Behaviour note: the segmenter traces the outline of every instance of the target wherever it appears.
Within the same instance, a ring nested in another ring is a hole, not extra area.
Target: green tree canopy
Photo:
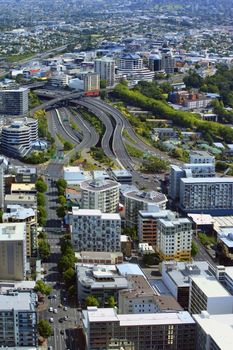
[[[45,284],[44,281],[40,280],[38,280],[35,285],[34,290],[37,292],[39,292],[45,295],[49,295],[51,293],[52,289],[52,287],[48,285]]]
[[[42,260],[47,260],[50,255],[50,247],[49,243],[45,240],[39,240],[38,245],[39,256],[40,256]]]
[[[91,295],[89,295],[86,299],[86,306],[94,306],[99,307],[100,305],[99,301],[98,300],[95,296]]]
[[[59,197],[58,195],[58,202],[61,206],[65,206],[66,204],[66,197],[64,195],[60,195]]]
[[[52,332],[52,328],[48,321],[46,320],[40,320],[38,324],[38,331],[41,337],[42,336],[44,338],[49,338],[47,337],[51,336]]]
[[[66,216],[65,208],[62,206],[60,206],[56,208],[56,213],[59,218],[64,218],[65,214]]]
[[[36,182],[35,186],[36,186],[37,191],[43,193],[47,191],[47,185],[45,181],[41,178],[39,178]]]
[[[110,308],[112,308],[116,306],[116,304],[117,304],[115,299],[114,296],[110,296],[107,300],[107,306]]]
[[[41,207],[45,206],[46,202],[46,199],[44,193],[38,192],[37,195],[37,205],[39,206],[43,206]]]

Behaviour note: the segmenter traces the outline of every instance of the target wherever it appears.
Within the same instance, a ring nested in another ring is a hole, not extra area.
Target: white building
[[[191,284],[189,300],[189,311],[193,314],[198,314],[202,312],[202,311],[206,311],[210,314],[224,314],[233,313],[233,297],[221,284],[215,277],[211,276],[207,277],[201,276],[191,276]]]
[[[100,88],[100,75],[96,73],[88,73],[84,75],[84,91],[87,92],[99,92]]]
[[[181,178],[180,183],[180,206],[183,211],[187,212],[202,213],[220,215],[228,215],[233,213],[233,177],[221,178],[223,177],[212,177],[210,178]]]
[[[156,249],[160,256],[162,260],[190,260],[191,258],[192,232],[192,224],[190,220],[186,218],[178,218],[172,219],[166,218],[168,219],[159,219],[157,223],[157,238]]]
[[[79,209],[76,207],[72,207],[71,226],[71,234],[73,246],[76,251],[94,251],[115,252],[119,252],[121,249],[120,241],[121,229],[121,219],[119,214],[103,213],[99,210],[85,209]]]
[[[66,167],[63,167],[63,176],[68,185],[77,185],[86,180],[91,179],[91,175],[89,172],[81,170],[81,168],[77,166],[70,166]]]
[[[148,192],[136,191],[132,190],[134,191],[128,191],[123,193],[124,198],[125,202],[125,218],[127,225],[132,226],[133,226],[137,225],[138,219],[138,214],[139,210],[144,210],[149,211],[151,207],[155,207],[156,206],[160,208],[160,209],[164,209],[166,208],[167,198],[165,195],[159,192],[154,191]]]
[[[0,279],[7,280],[24,280],[26,273],[26,223],[4,223],[0,225]]]
[[[197,330],[196,341],[198,345],[198,349],[205,350],[232,350],[233,328],[232,329],[233,319],[233,314],[226,314],[210,315],[207,311],[202,311],[199,315],[195,314],[193,317],[197,324]]]
[[[108,86],[113,86],[115,82],[115,62],[113,59],[106,57],[102,57],[104,58],[96,59],[94,62],[94,69],[95,73],[99,74],[101,80],[106,80]]]
[[[215,157],[211,155],[207,152],[206,151],[202,151],[198,150],[200,151],[194,151],[190,152],[189,159],[189,163],[199,163],[197,164],[204,163],[211,163],[215,164]]]
[[[83,209],[98,209],[104,213],[113,213],[117,211],[119,203],[119,192],[120,184],[114,181],[110,180],[103,180],[97,179],[95,180],[82,181],[80,185],[82,201],[81,199]]]

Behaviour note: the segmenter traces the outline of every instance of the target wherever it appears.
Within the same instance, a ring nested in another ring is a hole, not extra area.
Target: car
[[[60,317],[58,321],[61,323],[63,323],[64,319],[63,316],[61,319]]]
[[[65,333],[63,329],[60,331],[60,334],[64,335],[64,333]]]
[[[53,311],[54,314],[57,314],[58,312],[57,308],[56,310],[55,308]]]
[[[48,299],[52,299],[54,297],[50,295],[49,294]]]
[[[62,309],[65,311],[67,311],[68,308],[66,306]]]
[[[53,317],[52,319],[51,317],[49,320],[50,323],[53,323],[54,321]]]
[[[53,294],[53,298],[56,299],[57,297],[56,293],[54,296]]]
[[[68,316],[64,316],[63,320],[64,318],[64,321],[68,320]]]
[[[48,346],[48,350],[53,350],[53,347],[52,346]]]
[[[53,310],[54,312],[53,307],[49,307],[49,312],[53,312]]]

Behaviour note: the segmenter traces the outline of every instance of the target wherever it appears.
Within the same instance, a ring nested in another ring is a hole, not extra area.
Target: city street
[[[46,209],[48,217],[45,229],[48,236],[48,241],[51,248],[51,254],[48,261],[43,263],[42,266],[45,272],[44,281],[52,286],[53,290],[49,297],[45,297],[45,304],[41,306],[43,310],[39,314],[39,318],[49,320],[52,318],[51,323],[53,330],[53,334],[48,340],[48,346],[52,346],[52,350],[62,350],[67,349],[74,350],[78,349],[76,342],[76,338],[74,335],[75,329],[80,323],[80,314],[75,306],[69,301],[64,288],[60,281],[60,276],[57,270],[57,264],[60,254],[61,254],[59,240],[62,235],[61,220],[57,218],[56,214],[57,198],[57,191],[54,179],[46,177],[48,188],[46,195],[47,200]],[[56,311],[49,311],[50,306],[54,310]]]

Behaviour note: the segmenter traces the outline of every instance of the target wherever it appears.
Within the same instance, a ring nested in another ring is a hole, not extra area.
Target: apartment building
[[[153,247],[154,248],[156,247],[157,241],[157,225],[158,219],[163,218],[171,217],[175,218],[175,214],[172,211],[168,210],[160,210],[158,206],[157,209],[153,211],[139,210],[138,215],[138,237],[140,242],[147,243]]]
[[[109,308],[101,309],[94,307],[88,307],[88,309],[83,311],[83,327],[86,338],[87,350],[108,350],[110,349],[121,350],[124,345],[127,349],[134,350],[157,349],[190,350],[195,350],[195,333],[196,327],[194,321],[188,312],[166,313],[132,314],[117,314],[116,309]]]
[[[0,114],[7,115],[26,115],[28,112],[28,94],[29,90],[26,88],[21,88],[17,89],[6,90],[0,90]]]
[[[117,211],[119,203],[119,192],[120,184],[114,181],[110,180],[102,180],[96,179],[98,180],[89,180],[81,182],[80,186],[81,192],[81,203],[83,209],[97,209],[104,213],[113,213]]]
[[[210,314],[224,314],[233,313],[233,297],[221,284],[215,277],[211,276],[206,277],[202,276],[191,276],[191,283],[189,299],[189,312],[193,314],[199,314],[203,311],[206,311]]]
[[[96,73],[88,73],[84,75],[84,92],[99,92],[100,88],[100,75]]]
[[[157,240],[156,249],[162,260],[190,260],[191,258],[192,232],[193,233],[192,227],[192,223],[189,219],[185,218],[179,218],[173,219],[166,218],[168,219],[159,219],[157,225]]]
[[[182,178],[180,181],[180,208],[185,212],[196,213],[200,213],[219,215],[231,215],[233,212],[233,177],[221,178],[223,177],[214,177],[212,178]]]
[[[190,163],[186,164],[182,164],[184,165],[181,167],[176,165],[172,165],[171,167],[169,179],[169,187],[168,191],[169,197],[175,200],[179,198],[180,188],[180,182],[181,178],[200,178],[213,177],[216,175],[215,170],[215,164],[213,163]]]
[[[4,207],[4,202],[5,188],[5,184],[4,175],[6,167],[6,163],[4,158],[0,158],[0,208],[3,209]]]
[[[200,150],[196,151],[191,151],[189,155],[189,163],[193,164],[196,163],[200,164],[202,163],[215,164],[215,157],[213,156],[209,153],[205,151],[201,151]]]
[[[133,191],[128,191],[123,193],[125,204],[125,216],[126,224],[129,226],[136,226],[138,222],[138,216],[139,210],[142,210],[149,211],[151,207],[159,207],[160,209],[164,209],[166,208],[167,198],[165,195],[159,192],[153,191],[148,192],[144,192],[136,190],[131,190]]]
[[[31,257],[36,255],[38,246],[37,243],[37,214],[35,210],[31,208],[25,208],[19,205],[8,205],[6,209],[6,212],[4,212],[2,217],[3,223],[25,222],[26,224],[26,253],[27,257]]]
[[[134,314],[145,313],[168,312],[181,311],[182,307],[178,303],[172,296],[168,295],[157,295],[154,289],[150,285],[144,275],[127,275],[127,279],[129,284],[127,289],[119,291],[118,308],[120,314]]]
[[[109,213],[103,213],[99,210],[87,209],[79,209],[76,207],[72,207],[71,224],[71,237],[74,248],[77,252],[84,251],[92,251],[115,252],[120,252],[121,250],[120,238],[121,232],[121,219],[119,214]]]
[[[26,223],[2,223],[0,226],[0,279],[7,280],[24,280],[26,273]]]
[[[113,86],[115,82],[115,62],[113,59],[106,57],[102,57],[104,58],[96,59],[94,62],[94,72],[98,74],[99,75],[101,80],[105,80],[107,82],[107,86]]]
[[[210,315],[207,311],[203,311],[198,315],[196,314],[192,316],[197,324],[197,329],[196,336],[197,340],[196,343],[197,345],[196,350],[232,350],[233,328],[232,329],[233,319],[233,314],[226,314]]]
[[[207,277],[215,274],[215,270],[205,261],[182,262],[174,261],[163,261],[161,266],[162,280],[165,285],[168,289],[172,295],[185,310],[188,310],[189,304],[189,294],[191,282],[191,276],[203,276]]]
[[[37,321],[36,304],[37,298],[35,293],[31,292],[8,291],[8,294],[0,294],[0,347],[14,349],[19,349],[22,347],[23,349],[31,347],[37,347]]]

